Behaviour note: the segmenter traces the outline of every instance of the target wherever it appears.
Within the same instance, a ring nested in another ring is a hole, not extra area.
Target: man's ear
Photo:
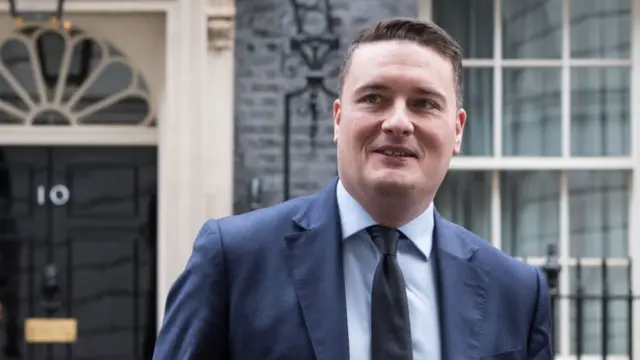
[[[340,99],[336,99],[333,104],[333,112],[334,134],[334,142],[337,143],[338,136],[339,132],[339,127],[341,119],[341,104]]]
[[[456,119],[455,130],[455,141],[453,154],[458,155],[461,150],[461,146],[465,124],[466,126],[467,115],[466,111],[462,108],[460,108],[457,113]]]

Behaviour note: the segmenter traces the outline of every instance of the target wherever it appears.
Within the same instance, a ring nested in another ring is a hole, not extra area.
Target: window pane
[[[503,37],[502,42],[504,58],[560,58],[562,42],[562,0],[502,0],[502,28]]]
[[[581,354],[590,355],[598,355],[602,354],[603,320],[603,277],[607,283],[606,287],[611,298],[605,300],[607,325],[607,343],[609,355],[628,355],[628,321],[633,321],[628,316],[628,299],[622,296],[628,295],[630,282],[629,271],[626,267],[607,267],[604,278],[602,267],[582,267],[579,279],[577,268],[571,268],[569,273],[571,284],[571,294],[576,294],[579,283],[586,296],[582,301],[580,314],[578,314],[578,302],[570,300],[570,320],[571,352],[575,354],[582,349]],[[578,315],[582,320],[581,341],[578,341],[577,322]],[[578,349],[578,343],[582,343],[582,348]]]
[[[621,156],[630,155],[630,68],[576,68],[571,70],[571,150],[573,156]]]
[[[557,244],[559,237],[559,173],[550,171],[535,172],[531,171],[514,171],[501,174],[502,244],[502,249],[511,255],[520,257],[539,256],[546,256],[548,244]]]
[[[570,0],[570,7],[571,56],[577,58],[630,58],[631,19],[631,0]]]
[[[464,107],[467,112],[468,117],[465,127],[461,151],[461,155],[482,156],[489,156],[493,154],[492,148],[493,134],[493,69],[489,68],[467,68],[464,73]]]
[[[571,257],[628,257],[628,213],[630,197],[629,190],[629,173],[622,171],[577,171],[569,173],[569,195],[570,247]]]
[[[435,0],[433,3],[433,20],[450,34],[462,46],[465,58],[493,58],[493,4],[494,0]]]
[[[441,216],[462,226],[487,240],[491,238],[490,226],[491,222],[490,212],[491,190],[491,173],[478,171],[452,171],[448,172],[443,183],[439,189],[434,202],[437,209]]]
[[[505,68],[503,72],[503,153],[507,155],[536,156],[561,156],[561,70],[554,68]]]

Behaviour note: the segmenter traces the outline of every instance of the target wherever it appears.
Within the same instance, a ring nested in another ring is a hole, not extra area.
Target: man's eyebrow
[[[434,98],[442,102],[446,102],[446,95],[441,92],[437,90],[429,88],[417,87],[414,91],[422,95]]]
[[[413,90],[415,93],[432,98],[436,98],[437,100],[442,102],[446,102],[446,97],[444,93],[435,89],[427,87],[415,87]],[[371,91],[387,91],[391,90],[391,87],[387,85],[380,83],[375,82],[371,83],[367,83],[361,86],[356,89],[356,94],[360,94]]]
[[[379,83],[374,83],[367,83],[357,88],[355,92],[359,94],[362,93],[370,91],[387,91],[391,89],[389,86]]]

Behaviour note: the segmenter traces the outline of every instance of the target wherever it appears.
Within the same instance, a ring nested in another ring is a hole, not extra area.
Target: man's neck
[[[398,228],[410,222],[422,214],[428,208],[432,201],[432,197],[427,198],[418,196],[409,191],[405,194],[400,193],[388,194],[370,193],[358,191],[350,188],[343,184],[347,191],[378,224],[388,227],[394,228]]]

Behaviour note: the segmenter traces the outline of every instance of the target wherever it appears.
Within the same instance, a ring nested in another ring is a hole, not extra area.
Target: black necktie
[[[382,255],[374,274],[371,297],[371,342],[372,360],[411,360],[413,356],[410,329],[410,320],[404,278],[396,258],[397,245],[400,234],[398,230],[379,226],[374,226],[367,229],[373,240],[380,250]]]

